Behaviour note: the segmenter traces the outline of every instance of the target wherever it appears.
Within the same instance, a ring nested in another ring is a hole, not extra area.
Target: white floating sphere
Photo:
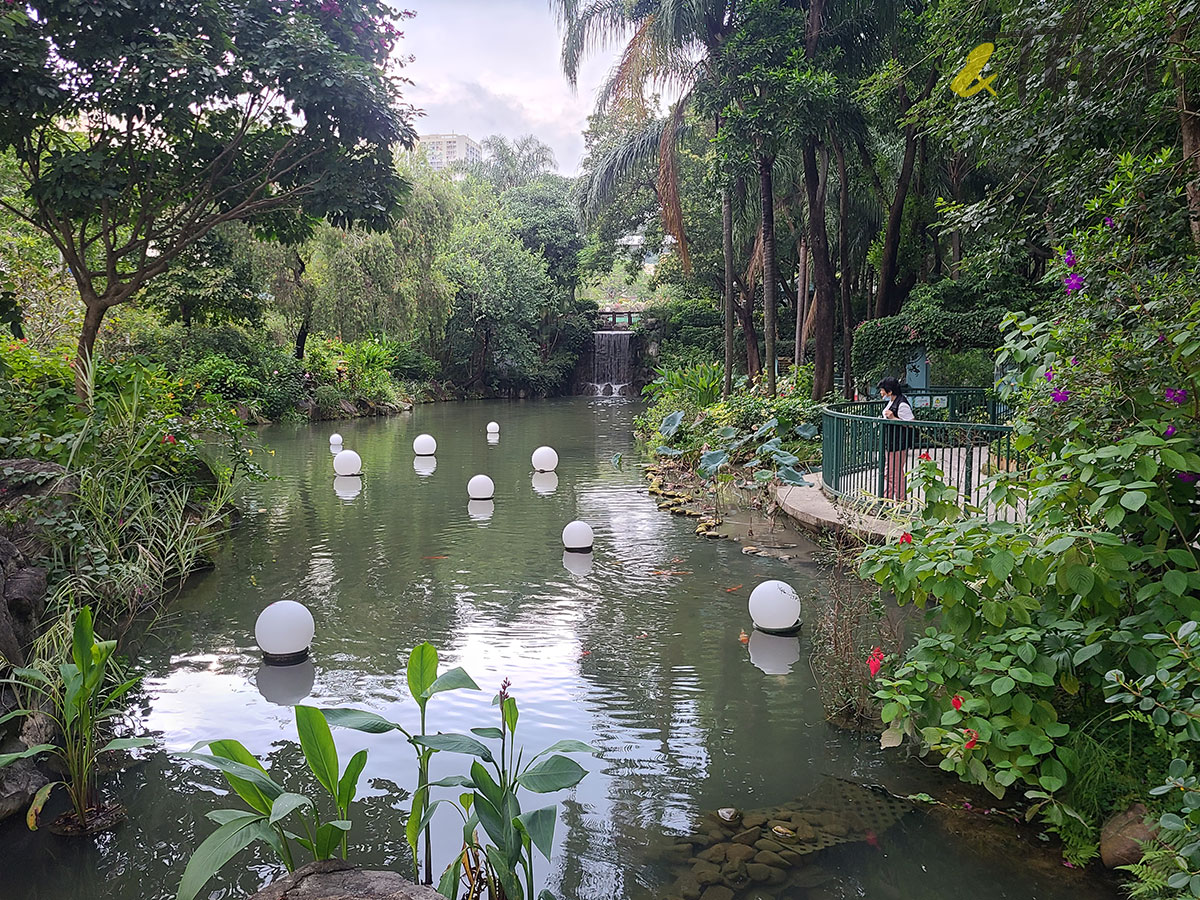
[[[334,480],[334,490],[338,497],[347,501],[352,500],[361,492],[362,486],[362,480],[360,476],[347,476],[337,475]]]
[[[567,552],[582,553],[591,552],[593,545],[593,529],[587,523],[577,520],[569,523],[564,527],[562,534],[562,541]]]
[[[273,665],[264,662],[258,671],[255,680],[258,691],[269,702],[278,706],[292,707],[299,704],[311,694],[315,681],[315,666],[310,658],[294,665]]]
[[[333,462],[335,473],[341,476],[355,476],[361,474],[362,463],[361,458],[354,450],[342,450],[335,455]]]
[[[559,460],[557,452],[552,448],[548,446],[543,446],[536,449],[532,455],[532,464],[534,469],[539,472],[551,472],[555,470]]]
[[[413,463],[413,467],[418,476],[423,477],[431,476],[435,471],[437,467],[437,461],[435,456],[415,456]]]
[[[340,444],[330,444],[329,449],[331,456],[336,457],[343,450],[343,446]]]
[[[552,472],[535,472],[532,476],[532,486],[534,491],[541,495],[548,495],[552,494],[556,491],[558,484],[558,477],[556,473]]]
[[[436,453],[437,443],[435,439],[429,434],[420,434],[413,440],[413,450],[416,455],[421,456],[432,456]]]
[[[314,620],[309,610],[301,603],[291,600],[281,600],[268,605],[260,614],[255,625],[255,638],[267,661],[282,664],[302,661],[306,656],[315,632]]]
[[[330,435],[329,441],[330,445],[340,445],[344,442],[342,436],[338,433],[334,433]]]
[[[494,483],[492,479],[486,475],[480,474],[471,478],[468,484],[468,493],[471,500],[492,500],[494,496]]]
[[[500,437],[499,433],[489,433],[486,437],[489,445],[496,445],[499,443]]]
[[[589,575],[593,567],[594,555],[590,552],[573,552],[568,550],[564,550],[563,557],[563,564],[566,569],[574,575],[582,577]]]
[[[493,421],[488,423],[486,427],[487,434],[499,434],[500,430],[500,427],[498,423]]]
[[[485,521],[490,519],[494,511],[494,502],[489,499],[471,499],[468,503],[468,513],[471,519]]]
[[[800,600],[795,590],[784,581],[770,580],[759,584],[750,595],[748,603],[749,612],[756,627],[767,632],[793,632],[800,627]]]

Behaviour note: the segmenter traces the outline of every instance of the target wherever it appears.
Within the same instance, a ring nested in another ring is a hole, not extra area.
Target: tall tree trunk
[[[74,384],[77,397],[80,401],[86,400],[88,391],[86,373],[90,369],[94,346],[107,306],[103,298],[88,290],[81,288],[81,298],[86,308],[85,316],[77,347],[77,354],[74,367]]]
[[[734,363],[734,296],[733,223],[732,202],[727,185],[722,190],[722,240],[724,267],[724,350],[725,366],[723,388],[723,397],[728,399],[732,390],[732,375]]]
[[[851,299],[850,257],[848,232],[849,202],[848,181],[844,150],[840,141],[834,137],[833,144],[836,157],[839,181],[839,213],[838,228],[840,283],[843,343],[843,391],[846,399],[854,399],[854,383],[851,362],[851,355],[854,326]]]
[[[310,330],[311,308],[306,309],[296,336],[294,355],[297,360],[304,360],[306,341]]]
[[[1176,63],[1172,68],[1176,88],[1186,183],[1186,193],[1192,238],[1200,246],[1200,97],[1188,89],[1184,73]],[[1173,32],[1171,42],[1182,48],[1186,43],[1190,26],[1180,24]]]
[[[827,154],[822,147],[821,165],[817,160],[817,136],[809,136],[803,146],[803,165],[809,213],[809,240],[812,250],[813,272],[816,294],[814,301],[814,352],[813,399],[820,400],[833,389],[833,358],[834,312],[836,301],[836,277],[830,252],[826,223],[825,199],[827,174]]]
[[[808,305],[809,254],[806,236],[802,235],[798,248],[799,269],[797,299],[797,313],[795,331],[794,360],[797,368],[805,363],[805,354],[806,332],[804,326]]]
[[[772,398],[776,397],[776,352],[775,348],[778,278],[778,262],[776,252],[773,187],[773,176],[774,155],[760,154],[758,161],[762,216],[763,253],[764,317],[765,348],[768,396]]]
[[[740,322],[744,337],[747,361],[747,374],[752,381],[761,373],[761,363],[758,345],[758,338],[753,318],[754,310],[755,282],[750,284],[742,286],[743,303],[737,304],[736,309]]]

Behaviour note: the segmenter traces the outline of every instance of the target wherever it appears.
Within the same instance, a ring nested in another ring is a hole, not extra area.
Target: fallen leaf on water
[[[744,630],[741,630],[739,637],[739,641],[743,643],[748,643],[750,638]]]
[[[739,584],[725,589],[726,592],[735,592],[743,587],[743,584]]]
[[[673,563],[678,563],[682,562],[682,558],[676,557],[671,559],[672,564]]]
[[[582,650],[580,654],[581,658],[583,656],[587,656],[591,654],[591,650]]]
[[[645,638],[648,636],[647,633],[643,633],[637,636],[640,640],[640,638]]]
[[[448,556],[426,556],[421,559],[428,560],[441,560],[449,558]]]

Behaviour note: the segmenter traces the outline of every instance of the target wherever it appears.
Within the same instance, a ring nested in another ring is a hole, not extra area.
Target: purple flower
[[[1070,395],[1070,391],[1063,389],[1055,389],[1052,393],[1053,402],[1060,403],[1067,401]]]
[[[1053,380],[1054,375],[1052,367],[1048,367],[1046,372],[1044,374],[1045,379],[1049,382]]]
[[[1074,366],[1078,365],[1077,358],[1073,356],[1070,361],[1071,365]]]
[[[1165,397],[1166,401],[1178,404],[1182,404],[1186,401],[1188,394],[1187,389],[1177,389],[1168,388],[1165,392]]]
[[[1067,250],[1064,256],[1064,263],[1069,268],[1073,268],[1076,264],[1077,260],[1072,250]]]
[[[1177,473],[1177,478],[1181,481],[1187,483],[1192,483],[1200,479],[1200,475],[1188,472]]]
[[[1165,342],[1166,338],[1165,339],[1165,334],[1161,333],[1158,335],[1157,342],[1160,343]]]
[[[1115,224],[1114,220],[1110,217],[1105,216],[1104,220],[1104,224],[1110,228],[1114,228]]]
[[[1069,294],[1070,292],[1082,290],[1084,281],[1082,277],[1077,273],[1072,272],[1063,280]]]
[[[1176,432],[1176,428],[1172,425],[1168,425],[1164,432],[1164,437],[1169,438],[1173,436]]]

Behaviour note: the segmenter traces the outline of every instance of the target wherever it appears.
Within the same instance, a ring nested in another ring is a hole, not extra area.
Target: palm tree
[[[501,135],[492,135],[481,141],[481,147],[486,155],[483,161],[470,167],[475,174],[488,181],[501,193],[507,190],[525,185],[554,170],[557,163],[552,149],[533,134],[528,134],[511,141]]]

